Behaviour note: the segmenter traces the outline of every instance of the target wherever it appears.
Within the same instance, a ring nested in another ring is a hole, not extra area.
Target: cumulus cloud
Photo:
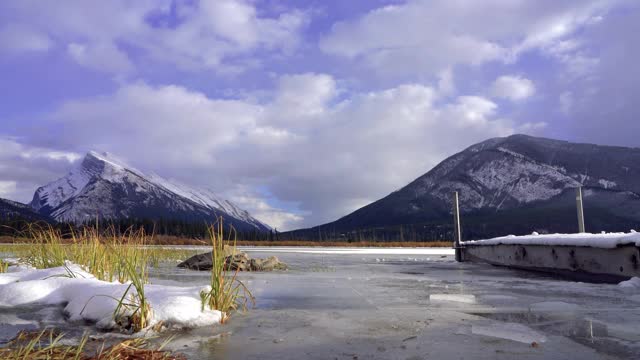
[[[471,144],[490,137],[508,135],[515,130],[513,122],[497,117],[497,104],[481,96],[461,96],[443,104],[436,88],[419,84],[406,84],[384,90],[352,93],[338,87],[330,75],[306,73],[279,77],[272,100],[258,102],[248,99],[218,99],[178,86],[153,86],[140,82],[123,85],[115,94],[65,102],[51,116],[52,126],[64,129],[64,135],[57,141],[60,147],[70,147],[77,151],[90,149],[105,150],[127,157],[134,165],[228,194],[267,222],[282,229],[332,220],[381,197],[427,171],[445,157]],[[267,188],[274,198],[292,205],[285,209],[273,207],[258,193],[245,189]]]
[[[71,84],[83,83],[64,94],[39,93],[40,87],[27,90],[34,99],[35,119],[23,126],[37,125],[38,131],[14,131],[24,137],[5,139],[0,145],[0,180],[3,194],[25,201],[37,186],[62,175],[86,149],[109,151],[128,159],[134,165],[190,184],[207,186],[243,206],[266,222],[283,230],[333,220],[375,200],[408,183],[446,157],[475,142],[512,133],[551,134],[574,140],[637,145],[637,65],[638,43],[632,35],[638,32],[638,11],[608,11],[620,1],[479,1],[411,0],[343,16],[337,21],[333,14],[309,27],[317,33],[305,33],[310,13],[248,0],[187,1],[149,0],[80,1],[47,2],[26,0],[0,3],[0,50],[6,55],[44,53],[63,56],[81,66],[114,75],[129,74],[116,84],[81,80],[65,67]],[[233,78],[215,76],[218,72],[235,73],[263,65],[266,71]],[[3,111],[15,117],[21,99],[16,99]],[[503,111],[504,99],[515,102]],[[602,119],[613,125],[602,131]],[[524,101],[539,93],[535,101]]]
[[[0,180],[0,197],[4,198],[8,197],[12,195],[16,192],[16,185],[17,185],[16,181],[12,181]]]
[[[526,99],[535,94],[535,87],[532,81],[521,76],[504,75],[499,77],[493,82],[491,90],[492,95],[496,97],[508,99],[514,101],[518,101]]]
[[[68,54],[80,65],[97,70],[117,74],[125,74],[130,72],[134,68],[126,54],[110,43],[90,45],[86,45],[75,43],[70,43],[67,47]]]
[[[264,56],[270,52],[289,52],[298,45],[299,31],[306,23],[306,14],[297,10],[285,11],[270,17],[260,16],[252,2],[241,0],[204,0],[195,2],[142,0],[133,2],[121,0],[107,1],[86,1],[70,0],[47,2],[25,0],[18,2],[1,2],[0,7],[0,21],[4,18],[11,19],[15,24],[0,31],[0,47],[17,51],[36,50],[44,51],[57,46],[67,50],[72,59],[81,65],[100,71],[123,73],[130,71],[134,62],[138,61],[146,63],[150,60],[162,63],[168,63],[190,71],[209,69],[224,71],[241,71],[237,57],[249,54],[258,49],[265,51]],[[235,64],[227,63],[228,57],[234,57]],[[41,32],[35,32],[32,27],[39,28]]]
[[[0,196],[23,202],[30,201],[37,187],[61,177],[69,168],[73,164],[79,160],[81,155],[77,153],[27,145],[18,139],[5,137],[0,139]]]
[[[511,63],[524,53],[534,49],[545,49],[562,40],[582,27],[597,23],[594,19],[598,18],[615,3],[596,0],[575,2],[571,1],[545,1],[542,7],[539,2],[507,2],[499,0],[462,2],[442,0],[431,1],[411,0],[405,3],[377,8],[355,19],[348,19],[334,24],[330,32],[321,40],[320,48],[327,53],[361,62],[375,69],[377,73],[389,75],[408,74],[436,74],[450,66],[461,65],[478,65],[492,61]],[[495,16],[499,16],[500,21],[495,21]]]
[[[48,50],[52,47],[53,43],[47,34],[39,31],[27,25],[10,23],[0,27],[0,51],[11,53],[36,52],[44,52]]]

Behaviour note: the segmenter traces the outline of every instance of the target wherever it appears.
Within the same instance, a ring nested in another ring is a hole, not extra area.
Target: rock
[[[193,256],[177,265],[177,267],[184,268],[188,268],[194,270],[212,270],[212,252],[207,252],[209,253],[200,254]]]
[[[226,264],[228,269],[234,271],[262,271],[285,270],[287,269],[287,265],[279,261],[279,260],[276,256],[272,256],[265,259],[252,259],[245,253],[239,251],[231,247],[225,246],[224,251],[226,258]],[[176,265],[181,268],[186,268],[194,270],[200,270],[207,271],[212,269],[212,255],[210,251],[209,253],[199,254],[194,256]]]

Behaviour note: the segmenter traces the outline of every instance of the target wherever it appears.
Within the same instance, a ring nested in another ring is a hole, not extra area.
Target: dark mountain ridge
[[[316,227],[288,232],[285,236],[303,238],[331,238],[352,238],[361,231],[371,236],[371,228],[389,239],[399,240],[412,231],[417,240],[425,240],[429,237],[451,238],[452,195],[456,190],[460,195],[460,205],[463,218],[463,238],[478,238],[509,234],[526,234],[535,230],[541,232],[570,232],[576,230],[575,188],[583,185],[587,227],[588,231],[628,230],[640,222],[640,149],[577,143],[520,135],[515,135],[503,138],[495,138],[476,144],[446,159],[431,170],[397,191],[333,222]]]

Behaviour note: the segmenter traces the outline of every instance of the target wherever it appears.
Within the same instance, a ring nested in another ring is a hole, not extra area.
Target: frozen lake
[[[244,314],[235,314],[226,325],[179,332],[169,347],[196,359],[454,359],[512,359],[518,357],[533,359],[619,359],[640,358],[640,289],[623,289],[616,285],[588,284],[560,280],[541,275],[478,264],[455,263],[451,249],[342,249],[320,248],[243,248],[253,257],[277,256],[292,267],[286,272],[241,274],[242,278],[257,298],[257,307]],[[29,308],[0,310],[0,344],[12,337],[18,329],[43,326],[48,324],[61,326],[67,331],[82,333],[83,327],[65,325],[58,310],[34,306]],[[180,269],[167,265],[153,272],[151,283],[187,286],[206,284],[209,274]]]

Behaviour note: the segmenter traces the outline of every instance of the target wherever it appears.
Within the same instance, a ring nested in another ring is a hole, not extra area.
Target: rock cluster
[[[250,258],[247,254],[225,246],[225,255],[227,267],[229,270],[250,271],[262,271],[285,270],[287,269],[287,265],[279,260],[275,255],[264,259],[258,259]],[[207,271],[212,269],[212,253],[210,252],[196,255],[178,264],[178,267],[183,268],[187,268],[193,270],[200,270]]]

